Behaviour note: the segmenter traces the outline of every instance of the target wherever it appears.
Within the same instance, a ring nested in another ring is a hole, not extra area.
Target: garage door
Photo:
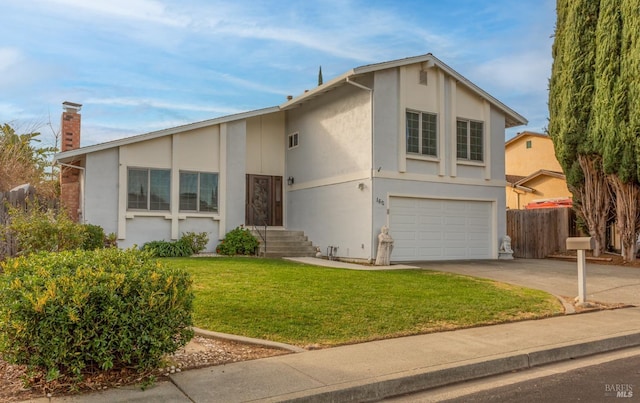
[[[492,207],[491,202],[477,201],[391,197],[390,202],[389,223],[390,233],[395,242],[391,258],[394,261],[430,260],[483,259],[492,258],[493,232],[491,228],[492,222],[491,217]]]

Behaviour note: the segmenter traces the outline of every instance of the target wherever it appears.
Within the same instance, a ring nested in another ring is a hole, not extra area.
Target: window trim
[[[455,131],[456,141],[456,158],[458,162],[477,164],[485,164],[485,148],[486,141],[485,126],[484,121],[471,119],[457,118],[456,121]],[[473,122],[481,125],[481,129],[482,131],[481,136],[482,144],[481,142],[482,152],[481,159],[473,159],[472,156],[471,126]],[[466,141],[465,157],[460,157],[459,152],[460,144],[458,138],[458,129],[460,123],[465,123],[466,127],[465,129]]]
[[[219,172],[200,171],[184,170],[179,170],[178,175],[179,184],[178,189],[178,210],[180,213],[184,213],[219,214]],[[202,211],[200,207],[201,195],[201,174],[207,174],[216,175],[216,191],[215,210],[209,211]],[[182,174],[196,174],[197,176],[196,187],[197,185],[196,196],[196,209],[183,209],[181,203],[181,196]]]
[[[408,108],[405,111],[405,152],[408,157],[413,158],[420,158],[433,159],[437,160],[439,157],[439,127],[438,123],[439,121],[438,114],[433,112],[421,111]],[[423,115],[428,115],[433,117],[435,126],[434,137],[433,139],[435,143],[434,148],[434,154],[427,154],[422,152],[424,148],[423,137],[423,121],[424,123]],[[418,152],[409,151],[408,131],[409,131],[408,117],[409,113],[418,115]]]
[[[171,193],[172,189],[171,184],[171,169],[128,166],[127,169],[127,175],[126,210],[134,212],[151,212],[149,213],[167,212],[171,212]],[[131,171],[146,171],[146,195],[145,208],[130,208],[129,189],[129,181],[131,177]],[[152,171],[164,172],[168,173],[168,198],[167,202],[168,206],[166,209],[152,209],[151,197],[152,193]]]
[[[299,146],[299,132],[295,132],[288,135],[288,150],[296,148]]]

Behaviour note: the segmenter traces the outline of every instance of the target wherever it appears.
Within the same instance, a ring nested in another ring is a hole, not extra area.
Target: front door
[[[246,209],[246,225],[251,226],[255,225],[258,226],[282,226],[283,222],[282,217],[282,176],[253,175],[247,174],[246,198],[247,202]]]

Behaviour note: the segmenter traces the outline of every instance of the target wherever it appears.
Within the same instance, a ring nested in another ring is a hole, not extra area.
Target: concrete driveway
[[[557,296],[570,297],[575,297],[578,293],[577,263],[550,259],[515,259],[508,260],[464,261],[436,262],[404,262],[406,264],[426,269],[460,274],[490,279],[542,290]],[[586,268],[587,290],[587,300],[608,303],[622,303],[640,306],[640,268],[598,264],[587,262]]]

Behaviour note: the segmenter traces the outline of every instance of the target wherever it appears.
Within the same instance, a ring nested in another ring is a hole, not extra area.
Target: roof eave
[[[353,68],[345,73],[325,83],[305,92],[299,96],[295,97],[278,106],[282,110],[286,110],[294,108],[311,99],[321,95],[331,90],[347,81],[347,79],[355,75]]]
[[[59,153],[54,156],[54,161],[66,162],[76,159],[80,156],[91,153],[101,151],[134,143],[153,139],[186,131],[235,121],[280,111],[279,106],[275,106],[266,108],[235,114],[188,124],[166,129],[133,136],[85,147]]]
[[[482,89],[436,57],[430,53],[427,54],[386,62],[374,64],[358,67],[353,70],[355,74],[363,74],[391,68],[395,68],[417,63],[422,63],[426,62],[439,68],[457,80],[463,83],[473,91],[500,109],[506,114],[505,127],[510,128],[528,124],[528,120]]]

